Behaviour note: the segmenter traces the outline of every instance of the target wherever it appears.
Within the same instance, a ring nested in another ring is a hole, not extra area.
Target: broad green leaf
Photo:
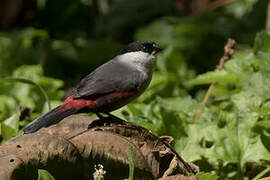
[[[16,112],[18,107],[17,106],[16,100],[12,97],[4,95],[0,95],[0,122],[11,116]]]
[[[218,175],[212,173],[204,172],[198,172],[200,173],[196,174],[197,177],[202,180],[217,180],[219,178]]]
[[[176,91],[174,91],[177,87],[178,83],[178,79],[176,75],[171,73],[154,73],[153,78],[149,86],[146,91],[142,94],[137,101],[141,102],[145,102],[151,100],[157,96],[170,96]]]
[[[230,13],[234,15],[235,17],[240,18],[242,17],[247,13],[251,11],[253,7],[256,3],[257,2],[259,1],[257,0],[237,0],[232,3],[227,5],[226,7],[225,5],[225,10]]]
[[[257,33],[254,44],[254,53],[257,54],[259,52],[265,52],[269,51],[270,47],[270,30],[264,30],[262,31],[258,33]]]
[[[13,137],[17,136],[18,134],[18,130],[17,130],[13,128],[8,125],[6,125],[3,123],[1,123],[1,134],[3,138],[2,143]]]
[[[47,171],[43,169],[39,169],[38,172],[38,176],[39,174],[38,179],[39,180],[55,180],[55,178]]]
[[[4,141],[13,136],[18,135],[18,131],[19,125],[26,125],[29,121],[19,121],[19,107],[28,108],[32,111],[35,111],[36,113],[30,114],[30,121],[36,118],[42,113],[47,112],[50,108],[48,104],[50,105],[50,101],[53,100],[53,106],[59,105],[61,99],[63,95],[63,91],[59,89],[63,86],[63,81],[50,78],[43,76],[43,72],[40,65],[35,65],[29,66],[25,65],[18,68],[12,73],[12,76],[4,78],[0,78],[0,117],[0,121],[4,121],[10,117],[16,112],[16,118],[13,120],[8,119],[8,126],[4,124],[5,129],[3,129]]]
[[[48,105],[49,109],[51,109],[51,106],[50,101],[47,94],[42,87],[37,84],[34,82],[30,80],[22,78],[2,78],[1,80],[0,78],[0,83],[3,82],[1,83],[7,82],[11,82],[16,83],[16,82],[28,84],[36,86],[40,91],[46,100]]]
[[[170,23],[170,18],[165,18],[158,20],[138,31],[137,32],[135,36],[136,36],[136,39],[141,40],[150,39],[154,41],[159,42],[162,46],[166,45],[169,46],[174,40],[173,34],[174,28],[173,23]]]
[[[189,81],[186,84],[190,86],[206,84],[217,83],[235,83],[240,81],[242,79],[237,74],[233,74],[226,72],[228,71],[222,70],[215,70],[217,71],[209,72],[208,72],[204,74],[197,76],[196,78]]]

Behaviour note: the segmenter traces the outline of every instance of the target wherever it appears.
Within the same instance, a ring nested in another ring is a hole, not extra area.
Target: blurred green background
[[[269,139],[270,123],[268,123],[270,111],[268,86],[270,77],[269,57],[270,39],[269,31],[262,31],[266,28],[268,0],[78,0],[74,1],[66,0],[51,1],[45,0],[1,0],[0,5],[0,107],[1,139],[2,143],[11,137],[19,134],[19,129],[27,123],[47,111],[49,102],[54,106],[58,105],[78,81],[97,67],[111,58],[127,43],[137,40],[153,40],[166,49],[158,56],[157,70],[154,75],[151,85],[143,95],[133,103],[115,112],[119,116],[148,128],[158,135],[172,135],[175,139],[175,147],[179,154],[189,161],[195,162],[203,172],[210,172],[201,175],[206,179],[230,179],[257,178],[269,175],[270,167]],[[231,62],[226,65],[224,70],[219,71],[214,70],[224,52],[223,48],[229,36],[237,41],[236,52]],[[198,122],[193,121],[197,110],[201,108],[201,102],[208,85],[213,82],[218,82]],[[244,153],[259,153],[261,155],[251,156]]]
[[[70,87],[83,76],[115,55],[118,50],[124,45],[135,40],[151,40],[156,41],[165,47],[173,49],[179,53],[177,61],[183,61],[198,74],[214,68],[223,52],[223,46],[229,36],[244,46],[251,46],[256,33],[265,27],[267,1],[247,0],[242,0],[226,5],[226,1],[190,0],[87,0],[70,1],[66,0],[55,1],[39,0],[13,0],[9,1],[3,0],[0,5],[1,51],[1,76],[9,76],[13,70],[21,65],[41,64],[46,76],[59,78],[65,81],[65,87]],[[215,3],[221,6],[215,9]]]

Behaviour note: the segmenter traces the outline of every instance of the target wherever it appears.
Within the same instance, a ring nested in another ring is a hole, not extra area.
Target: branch
[[[270,30],[270,0],[268,3],[267,11],[266,24],[266,29],[269,30]]]
[[[214,10],[218,8],[234,2],[236,0],[218,0],[214,1],[210,3],[209,4],[207,8],[207,10]]]

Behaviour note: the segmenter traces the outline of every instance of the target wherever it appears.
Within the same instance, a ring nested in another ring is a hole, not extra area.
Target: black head
[[[159,46],[155,43],[151,41],[137,41],[133,42],[129,44],[121,50],[119,54],[122,54],[130,52],[135,52],[140,51],[155,55],[157,53],[163,50],[163,48]]]

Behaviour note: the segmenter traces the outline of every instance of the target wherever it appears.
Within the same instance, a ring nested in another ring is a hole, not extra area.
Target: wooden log
[[[108,124],[111,119],[101,120],[87,116],[75,115],[66,118],[59,123],[50,127],[41,129],[35,133],[15,137],[4,143],[0,148],[0,176],[2,180],[17,179],[37,179],[37,169],[44,169],[48,171],[57,179],[92,179],[95,172],[95,165],[101,164],[106,172],[105,179],[124,179],[129,177],[129,150],[132,149],[132,153],[134,165],[134,179],[155,179],[163,177],[167,177],[180,174],[185,175],[198,172],[198,168],[191,163],[185,162],[174,150],[169,143],[168,138],[161,138],[156,136],[146,129],[141,127],[127,124],[126,125],[114,123]]]

